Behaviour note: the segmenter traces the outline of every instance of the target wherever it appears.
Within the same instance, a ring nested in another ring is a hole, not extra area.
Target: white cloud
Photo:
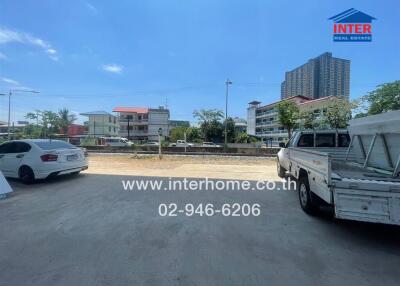
[[[102,68],[103,70],[108,72],[120,74],[121,72],[122,74],[123,68],[124,70],[123,66],[114,64],[110,64],[106,65],[103,65]]]
[[[39,38],[37,38],[27,33],[23,32],[18,32],[4,27],[0,27],[0,44],[15,43],[26,44],[35,46],[40,48],[43,49],[46,54],[48,54],[49,58],[53,60],[58,60],[57,51],[53,48],[52,48],[51,44]]]
[[[97,8],[88,2],[85,2],[85,6],[86,6],[88,10],[95,14],[97,14],[99,12]]]
[[[7,60],[8,59],[6,55],[4,53],[0,52],[0,60]]]
[[[13,85],[19,85],[21,84],[17,81],[9,78],[1,77],[3,78],[0,78],[3,82]]]
[[[6,84],[6,86],[4,87],[11,89],[19,89],[28,90],[32,90],[32,88],[27,86],[22,85],[19,81],[10,78],[4,77],[0,77],[0,83],[2,82]]]

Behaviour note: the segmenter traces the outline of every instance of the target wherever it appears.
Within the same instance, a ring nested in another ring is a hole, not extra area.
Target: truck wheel
[[[286,169],[281,166],[279,160],[277,160],[277,173],[280,178],[285,178],[286,170]]]
[[[311,196],[312,196],[309,185],[308,179],[307,177],[303,177],[299,179],[297,186],[299,197],[300,205],[304,212],[310,215],[314,215],[318,213],[319,207],[312,201]]]

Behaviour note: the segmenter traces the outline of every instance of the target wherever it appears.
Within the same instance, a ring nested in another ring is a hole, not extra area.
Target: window
[[[350,136],[347,134],[338,134],[338,147],[348,147],[350,143]]]
[[[335,133],[328,133],[322,134],[322,133],[320,134],[316,134],[316,147],[335,147]]]
[[[313,147],[314,145],[314,134],[302,134],[300,138],[297,145],[299,147]]]
[[[0,153],[4,153],[2,154],[9,153],[21,153],[28,152],[31,148],[32,147],[28,144],[24,142],[8,142],[10,143],[6,143],[0,146]]]
[[[64,141],[56,140],[49,140],[47,141],[42,141],[34,142],[38,147],[44,150],[63,149],[75,149],[76,147],[69,143]]]
[[[14,153],[12,152],[15,147],[15,143],[9,142],[10,143],[5,143],[1,145],[0,146],[0,153],[4,154],[9,153]]]
[[[17,142],[16,145],[16,153],[22,153],[30,151],[31,147],[30,145],[24,142]]]
[[[111,127],[109,125],[109,132],[111,132]]]

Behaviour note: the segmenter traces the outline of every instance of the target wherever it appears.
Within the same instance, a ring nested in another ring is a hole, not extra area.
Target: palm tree
[[[75,114],[71,114],[67,108],[62,108],[64,109],[60,109],[58,113],[59,121],[59,125],[63,133],[63,134],[67,134],[69,125],[70,125],[77,120],[76,116]]]

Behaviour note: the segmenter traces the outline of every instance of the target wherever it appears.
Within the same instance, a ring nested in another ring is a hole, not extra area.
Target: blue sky
[[[333,56],[351,60],[351,97],[356,98],[373,89],[378,84],[400,79],[399,1],[288,1],[186,0],[108,1],[2,0],[0,4],[0,93],[7,93],[10,88],[24,87],[39,90],[41,94],[15,94],[12,99],[12,120],[21,120],[26,112],[36,109],[56,110],[65,107],[76,113],[94,110],[111,111],[114,106],[148,106],[155,107],[165,104],[167,98],[172,118],[194,121],[192,115],[193,109],[208,108],[224,109],[225,88],[224,83],[228,76],[233,82],[230,89],[229,116],[246,117],[247,102],[257,99],[267,104],[280,98],[280,85],[284,78],[284,73],[327,51],[333,52]],[[379,19],[373,23],[373,43],[336,43],[332,41],[332,24],[328,18],[350,8],[358,9]],[[7,98],[3,96],[0,100],[0,119],[4,121],[7,117]]]

